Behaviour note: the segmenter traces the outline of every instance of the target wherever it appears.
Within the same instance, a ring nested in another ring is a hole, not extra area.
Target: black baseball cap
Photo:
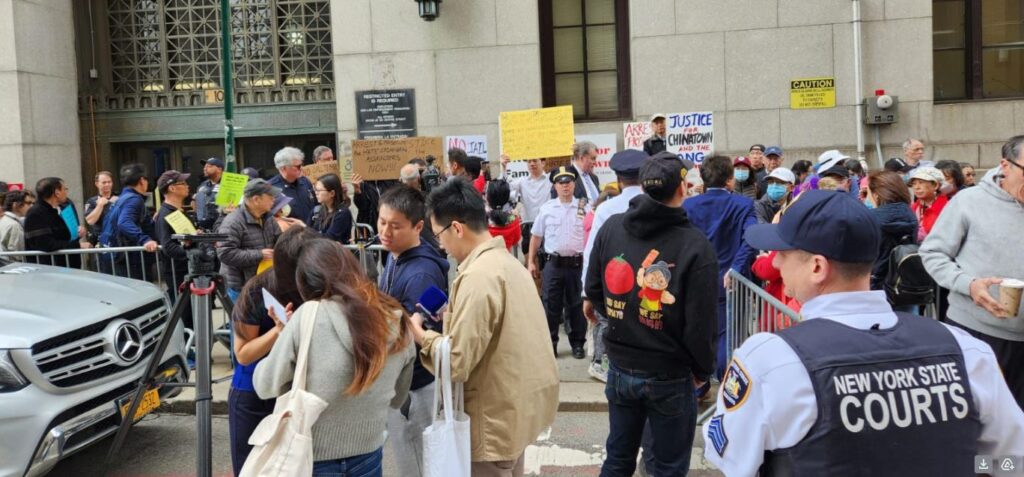
[[[185,182],[190,176],[190,174],[181,172],[174,170],[168,170],[161,174],[157,181],[157,187],[162,193],[166,191],[168,186],[181,182]]]
[[[877,258],[880,241],[880,224],[871,211],[847,192],[835,191],[811,190],[800,195],[787,210],[778,224],[764,224],[754,225],[747,229],[744,238],[749,245],[757,249],[770,251],[801,250],[815,254],[843,263],[873,263]]]
[[[905,173],[915,168],[914,167],[906,163],[903,159],[897,158],[890,158],[884,165],[884,169],[889,171]]]
[[[212,165],[224,169],[225,167],[224,163],[220,158],[212,157],[200,162],[204,165]]]
[[[666,151],[662,151],[651,156],[652,159],[672,159],[677,160],[681,162],[684,169],[688,171],[693,169],[694,165],[692,161],[688,159],[680,158],[677,154],[670,152]]]
[[[652,158],[644,163],[640,171],[640,182],[644,192],[653,199],[663,201],[671,197],[681,185],[686,172],[681,161],[676,157],[667,159]]]

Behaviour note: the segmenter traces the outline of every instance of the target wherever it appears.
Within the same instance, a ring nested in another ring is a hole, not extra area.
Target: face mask
[[[739,182],[745,182],[749,177],[749,171],[744,169],[745,170],[736,169],[734,172],[734,178]]]
[[[943,195],[948,195],[955,191],[955,186],[951,183],[947,182],[943,182],[943,183],[940,188],[940,193]]]
[[[875,209],[876,207],[871,198],[867,197],[868,198],[865,198],[863,202],[868,209]]]
[[[781,199],[786,193],[786,186],[779,184],[769,184],[767,187],[766,193],[772,201],[777,201]]]

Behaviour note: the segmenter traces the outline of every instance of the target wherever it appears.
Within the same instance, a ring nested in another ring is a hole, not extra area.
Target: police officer
[[[919,316],[893,312],[882,291],[869,291],[870,274],[881,234],[875,216],[847,193],[809,190],[797,199],[778,223],[752,226],[744,237],[753,248],[779,251],[774,263],[787,286],[787,293],[803,303],[801,324],[775,334],[755,334],[736,350],[723,378],[717,402],[717,413],[704,426],[706,458],[728,475],[768,475],[913,475],[974,476],[975,455],[996,454],[1024,455],[1024,415],[1011,396],[990,347],[965,332]]]
[[[573,358],[583,359],[587,325],[583,314],[581,297],[584,242],[584,218],[591,209],[585,198],[574,198],[576,175],[572,169],[563,166],[551,171],[549,177],[558,196],[542,206],[531,231],[532,236],[528,257],[528,268],[535,278],[541,274],[537,264],[537,255],[542,243],[548,258],[542,273],[543,299],[554,351],[557,357],[558,325],[564,307],[567,311],[570,328],[569,337]]]
[[[218,158],[212,157],[202,162],[203,166],[203,172],[206,180],[201,183],[195,195],[194,205],[195,209],[197,224],[201,229],[208,230],[213,230],[214,225],[219,217],[219,211],[215,201],[219,187],[219,183],[223,174],[224,168],[224,164],[222,160]]]

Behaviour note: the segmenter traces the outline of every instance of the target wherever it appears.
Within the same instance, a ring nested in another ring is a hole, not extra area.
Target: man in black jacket
[[[643,149],[648,155],[652,156],[658,153],[666,151],[666,118],[664,114],[653,114],[650,121],[653,135],[644,141]]]
[[[172,239],[172,235],[185,232],[176,230],[172,224],[175,219],[189,221],[183,212],[177,215],[171,215],[183,210],[183,203],[189,194],[189,186],[186,181],[191,175],[172,170],[163,173],[157,180],[157,188],[164,199],[157,214],[154,225],[154,237],[159,243],[161,247],[158,257],[160,261],[161,275],[167,287],[168,295],[173,304],[179,296],[178,287],[183,281],[188,271],[186,250],[182,247],[181,243]],[[193,329],[193,322],[190,303],[186,303],[183,318],[184,328]]]
[[[46,252],[53,252],[59,250],[80,248],[79,240],[73,239],[67,222],[61,217],[60,208],[68,199],[68,189],[62,179],[55,177],[47,177],[38,181],[36,185],[37,202],[27,211],[24,222],[25,242],[25,249]],[[78,255],[39,258],[37,263],[74,268],[80,268],[81,263]],[[36,258],[28,258],[28,262],[37,262]]]
[[[601,307],[609,322],[605,343],[610,362],[606,392],[609,402],[610,430],[606,445],[607,456],[600,475],[632,476],[645,422],[649,422],[653,442],[649,449],[653,456],[646,469],[652,475],[685,475],[688,469],[697,411],[693,388],[702,386],[714,369],[713,337],[715,332],[718,266],[714,250],[703,234],[691,224],[681,206],[686,193],[681,162],[674,159],[649,159],[641,168],[640,181],[645,193],[634,198],[627,212],[610,218],[596,235],[585,282],[585,291],[590,303],[584,307],[589,319],[594,320],[594,306]]]

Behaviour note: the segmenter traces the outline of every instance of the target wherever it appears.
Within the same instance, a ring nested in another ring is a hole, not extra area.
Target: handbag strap
[[[435,421],[437,420],[439,405],[443,403],[444,415],[444,420],[448,422],[454,422],[453,393],[452,387],[451,372],[450,337],[445,336],[435,344],[437,348],[434,354],[434,368],[436,373],[436,381],[441,381],[435,385],[434,408]]]
[[[300,335],[300,345],[296,360],[297,362],[292,386],[292,390],[306,390],[308,356],[319,305],[319,301],[309,301],[306,305],[300,318],[301,322]]]

